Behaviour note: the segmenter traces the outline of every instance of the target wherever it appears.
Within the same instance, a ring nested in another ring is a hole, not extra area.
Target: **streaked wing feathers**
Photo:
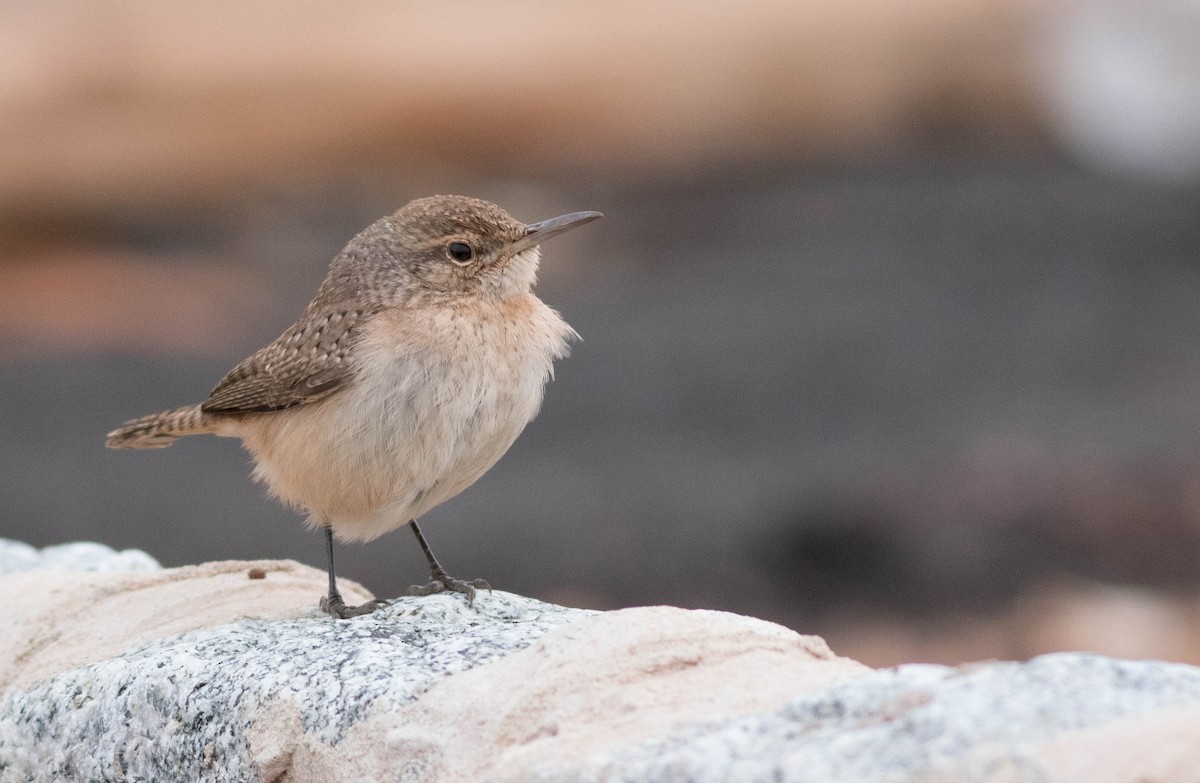
[[[201,405],[203,411],[216,413],[261,412],[278,410],[319,400],[338,390],[352,372],[349,360],[350,347],[364,321],[365,313],[358,307],[344,305],[327,307],[308,313],[273,342],[246,359],[226,375]]]

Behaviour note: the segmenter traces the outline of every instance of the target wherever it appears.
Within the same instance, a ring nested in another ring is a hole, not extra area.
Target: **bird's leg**
[[[428,561],[431,571],[431,577],[429,583],[424,586],[411,586],[408,591],[409,595],[424,596],[446,591],[458,592],[466,596],[469,606],[473,604],[477,589],[487,589],[490,593],[492,589],[488,582],[482,579],[476,579],[469,582],[451,577],[436,559],[424,537],[415,519],[409,523]]]
[[[325,525],[328,578],[329,582],[327,595],[321,598],[319,605],[321,610],[337,618],[342,619],[368,614],[385,605],[386,601],[378,599],[356,606],[347,606],[337,588],[335,574],[333,554],[333,538],[331,526]]]

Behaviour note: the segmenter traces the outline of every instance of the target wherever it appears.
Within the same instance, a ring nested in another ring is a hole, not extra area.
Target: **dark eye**
[[[473,251],[471,246],[463,242],[451,242],[447,247],[447,252],[451,259],[457,263],[466,263],[473,257]]]

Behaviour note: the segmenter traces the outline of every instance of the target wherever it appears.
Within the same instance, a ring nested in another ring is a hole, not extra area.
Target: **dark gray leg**
[[[466,596],[469,606],[473,605],[477,589],[486,589],[491,592],[491,587],[488,582],[482,579],[476,579],[469,582],[451,577],[440,564],[432,552],[415,519],[409,523],[428,561],[431,571],[430,581],[424,586],[411,586],[408,591],[408,595],[419,596],[424,596],[446,591],[462,593]]]
[[[337,618],[342,619],[368,614],[385,605],[385,601],[378,599],[356,606],[347,606],[337,588],[336,583],[333,553],[333,537],[331,527],[325,526],[328,579],[329,583],[327,596],[322,597],[319,604],[321,610]]]

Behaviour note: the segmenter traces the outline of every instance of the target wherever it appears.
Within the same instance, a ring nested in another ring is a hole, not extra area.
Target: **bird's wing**
[[[317,401],[337,391],[353,373],[348,353],[368,315],[359,307],[344,304],[324,307],[309,312],[275,341],[244,360],[225,376],[201,405],[202,411],[217,413],[240,413],[273,411]]]

